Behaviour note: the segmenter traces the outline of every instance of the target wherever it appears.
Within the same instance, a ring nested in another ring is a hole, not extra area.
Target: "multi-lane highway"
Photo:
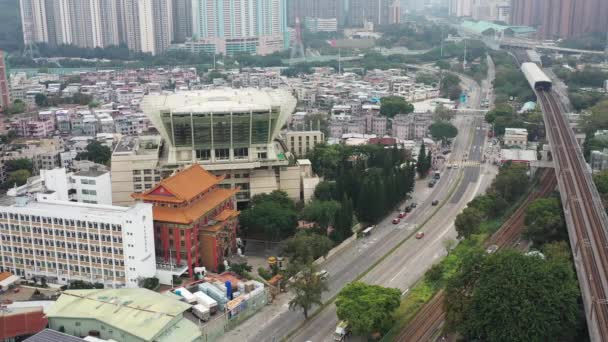
[[[495,170],[493,166],[477,163],[476,166],[446,170],[443,177],[447,178],[449,182],[437,184],[442,189],[436,194],[432,194],[427,201],[438,199],[444,201],[438,215],[434,215],[420,229],[425,232],[425,238],[418,240],[412,238],[406,241],[397,249],[368,273],[360,280],[367,283],[398,288],[405,294],[414,283],[423,276],[424,272],[446,254],[443,241],[450,239],[455,239],[454,218],[476,194],[483,191],[493,179]],[[314,341],[331,341],[331,335],[338,321],[334,304],[327,307],[295,334],[292,340],[297,342]],[[485,131],[482,126],[482,119],[476,118],[458,118],[462,136],[470,139],[466,153],[459,152],[457,158],[463,158],[466,154],[474,161],[478,162],[482,160],[485,137]],[[402,235],[404,231],[410,234],[415,230],[414,226],[419,226],[415,219],[393,228],[394,236]],[[451,180],[459,178],[460,182]],[[455,185],[457,190],[451,191]]]
[[[453,218],[461,208],[462,203],[466,204],[470,198],[470,192],[460,192],[452,196],[463,198],[461,202],[453,203],[449,200],[451,192],[461,179],[470,179],[468,167],[444,171],[441,179],[433,189],[428,188],[425,181],[417,182],[416,189],[412,195],[419,206],[398,225],[391,224],[392,216],[387,217],[377,225],[371,236],[356,241],[318,266],[329,272],[329,290],[323,294],[323,302],[333,299],[340,289],[366,271],[395,248],[394,252],[367,275],[363,280],[368,282],[371,276],[384,284],[405,289],[423,274],[432,263],[443,254],[444,249],[441,240],[455,236],[451,222],[446,222],[446,218]],[[226,335],[220,340],[229,341],[237,339],[252,341],[273,341],[287,336],[304,322],[301,312],[289,311],[285,303],[264,318],[267,318],[261,322],[254,317]],[[453,145],[452,160],[461,160],[467,155],[475,156],[477,150],[483,148],[483,132],[481,128],[481,120],[470,117],[459,117],[454,121],[460,132]],[[330,336],[335,326],[335,308],[332,303],[300,330],[293,340],[298,340],[312,330],[317,335]],[[435,199],[442,201],[441,215],[434,216],[424,229],[430,227],[425,238],[417,241],[413,236],[415,229],[432,215],[440,207],[430,204]],[[481,182],[478,182],[474,190],[481,190]],[[407,264],[397,260],[409,260]],[[469,168],[479,169],[478,165]],[[488,179],[494,176],[488,175]]]

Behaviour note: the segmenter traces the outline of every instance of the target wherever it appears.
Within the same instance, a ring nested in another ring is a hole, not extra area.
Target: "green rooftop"
[[[47,313],[50,320],[54,318],[69,319],[96,320],[132,335],[139,339],[147,341],[193,341],[199,339],[201,334],[196,324],[184,318],[182,314],[192,306],[170,297],[142,288],[127,289],[73,290],[65,291],[51,307]]]

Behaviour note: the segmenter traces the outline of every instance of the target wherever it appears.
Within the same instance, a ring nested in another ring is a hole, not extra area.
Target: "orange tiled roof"
[[[142,194],[133,194],[132,197],[144,200],[163,201],[168,202],[179,203],[190,200],[221,181],[224,177],[218,177],[207,171],[203,167],[198,164],[194,164],[189,167],[168,178],[162,180],[159,184]],[[166,195],[159,195],[155,194],[160,187],[162,187],[170,194]]]
[[[2,281],[10,277],[11,275],[12,277],[12,273],[8,272],[3,272],[1,273],[0,274],[0,281]]]
[[[217,215],[214,219],[218,221],[225,221],[230,218],[237,216],[239,213],[239,211],[234,210],[230,209],[226,209],[221,212],[221,213]]]
[[[154,220],[157,221],[167,222],[181,224],[189,224],[195,221],[208,212],[229,198],[235,195],[238,191],[238,189],[232,189],[216,188],[207,194],[200,200],[185,208],[181,208],[161,207],[157,206],[153,207],[153,212]]]

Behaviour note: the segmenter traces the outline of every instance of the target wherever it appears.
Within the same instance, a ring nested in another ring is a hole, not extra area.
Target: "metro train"
[[[538,91],[550,91],[552,87],[552,81],[543,71],[538,65],[534,63],[527,62],[521,64],[521,69],[525,76],[528,82],[532,88]]]

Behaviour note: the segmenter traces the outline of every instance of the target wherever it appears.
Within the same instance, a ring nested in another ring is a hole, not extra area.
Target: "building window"
[[[148,175],[152,174],[152,170],[148,169],[145,169],[143,173],[145,174],[143,175]]]
[[[134,177],[133,181],[136,182],[141,182],[141,179],[143,178],[139,177]]]
[[[248,148],[235,148],[234,151],[234,157],[238,159],[246,159],[248,156]]]
[[[211,150],[207,149],[198,149],[200,150],[196,150],[196,158],[200,160],[210,160],[211,156]]]
[[[230,150],[228,149],[215,149],[215,158],[218,160],[228,160],[230,156]]]

